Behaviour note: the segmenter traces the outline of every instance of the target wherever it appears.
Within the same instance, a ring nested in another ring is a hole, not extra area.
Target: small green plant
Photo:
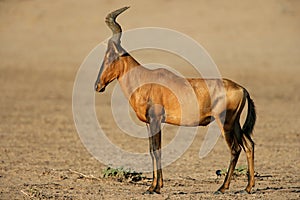
[[[235,169],[233,175],[234,176],[244,176],[248,174],[248,171],[247,166],[243,165],[241,166],[240,166],[236,168]],[[217,176],[226,176],[226,175],[228,171],[228,169],[226,168],[222,168],[224,169],[218,170],[216,172]]]
[[[248,174],[248,170],[247,166],[241,165],[243,166],[240,166],[236,168],[235,167],[234,174],[234,175],[239,176],[244,176]]]
[[[137,182],[141,180],[146,178],[147,177],[143,176],[141,172],[137,172],[130,169],[125,169],[122,167],[112,168],[114,167],[108,166],[107,168],[103,170],[103,177],[106,178],[110,178],[108,177],[115,178],[121,182],[125,180],[129,181],[130,182]]]

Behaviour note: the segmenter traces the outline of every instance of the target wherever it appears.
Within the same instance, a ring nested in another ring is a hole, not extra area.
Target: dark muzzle
[[[104,92],[105,90],[105,86],[102,86],[98,83],[96,83],[95,86],[95,91],[100,92]]]

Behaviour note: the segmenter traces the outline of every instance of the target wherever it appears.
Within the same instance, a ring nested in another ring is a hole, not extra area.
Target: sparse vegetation
[[[112,168],[114,167],[109,166],[103,170],[103,178],[107,178],[112,177],[110,178],[115,178],[119,181],[122,182],[126,180],[126,181],[131,182],[137,182],[146,178],[147,177],[143,176],[141,172],[137,172],[133,170],[129,169],[125,169],[122,167]]]
[[[240,166],[236,168],[235,168],[233,176],[237,176],[235,177],[242,176],[246,176],[248,172],[247,166],[243,165]],[[226,176],[226,175],[228,171],[228,169],[226,168],[222,168],[224,169],[218,170],[216,172],[217,176]]]

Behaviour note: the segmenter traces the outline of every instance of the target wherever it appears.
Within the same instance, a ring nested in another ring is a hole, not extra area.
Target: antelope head
[[[112,31],[112,36],[109,40],[107,45],[107,49],[96,81],[95,84],[95,90],[99,92],[103,92],[104,91],[106,86],[115,79],[118,78],[118,70],[117,66],[120,62],[119,63],[121,56],[127,54],[127,52],[121,47],[120,40],[122,32],[121,26],[116,22],[116,17],[123,12],[129,8],[130,7],[123,7],[108,14],[105,21],[107,25]]]

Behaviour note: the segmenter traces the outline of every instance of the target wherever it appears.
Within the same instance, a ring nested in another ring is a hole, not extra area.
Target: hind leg
[[[235,123],[233,128],[228,128],[231,126],[226,126],[225,124],[223,129],[223,127],[219,120],[217,120],[217,122],[222,128],[221,130],[224,137],[230,150],[231,156],[230,163],[229,165],[227,174],[222,185],[221,186],[215,194],[222,193],[224,193],[226,189],[229,189],[229,187],[232,175],[233,175],[235,167],[238,161],[241,150],[241,148],[238,142],[238,138],[237,137],[240,133],[241,135],[241,129],[239,124],[237,123]]]
[[[242,137],[244,149],[246,153],[248,166],[248,184],[245,190],[248,193],[250,193],[252,188],[253,187],[255,186],[254,173],[254,143],[250,136],[243,135],[243,139]]]

